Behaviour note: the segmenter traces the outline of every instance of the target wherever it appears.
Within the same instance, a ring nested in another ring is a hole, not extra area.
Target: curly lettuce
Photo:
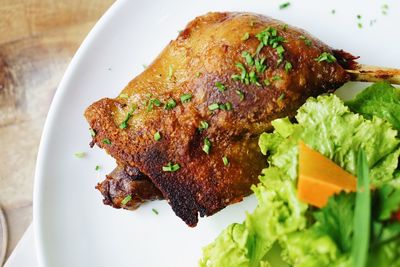
[[[262,153],[268,157],[268,167],[263,170],[259,178],[261,183],[252,187],[259,203],[252,214],[248,214],[245,222],[232,224],[219,235],[216,240],[203,249],[203,256],[200,262],[200,266],[216,266],[221,267],[230,266],[269,266],[268,253],[274,244],[278,244],[283,248],[282,259],[294,266],[348,266],[348,258],[342,255],[340,249],[333,238],[321,232],[308,230],[314,221],[310,220],[309,207],[297,199],[297,192],[298,144],[300,140],[334,161],[350,173],[355,174],[357,152],[361,148],[366,152],[373,184],[378,186],[393,179],[400,153],[396,130],[392,129],[392,125],[380,118],[367,119],[360,115],[351,112],[336,95],[328,95],[315,98],[311,98],[299,109],[296,118],[297,122],[293,123],[287,118],[275,120],[271,123],[275,129],[273,133],[265,133],[260,136],[259,145]]]

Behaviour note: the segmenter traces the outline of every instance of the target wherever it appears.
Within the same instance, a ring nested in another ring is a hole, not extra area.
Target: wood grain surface
[[[112,0],[0,0],[0,205],[4,208],[9,228],[9,244],[7,255],[9,255],[22,235],[32,219],[32,195],[35,163],[41,132],[48,109],[57,86],[69,62],[82,41],[94,24],[112,3]]]

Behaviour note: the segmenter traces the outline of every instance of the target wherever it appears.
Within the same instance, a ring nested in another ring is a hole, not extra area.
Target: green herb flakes
[[[161,140],[161,135],[159,131],[157,131],[154,135],[154,140],[157,141]]]
[[[176,103],[174,99],[173,100],[172,98],[168,100],[165,105],[165,109],[167,110],[171,110],[176,107]]]
[[[257,73],[261,74],[264,73],[267,67],[264,63],[265,62],[265,58],[258,59],[258,58],[254,60],[255,64],[255,66]]]
[[[95,166],[95,171],[98,171],[102,168],[98,165]]]
[[[190,102],[190,101],[192,97],[192,95],[188,93],[184,94],[180,97],[181,102],[184,103]]]
[[[151,98],[148,102],[147,105],[147,110],[148,112],[154,109],[152,108],[155,106],[160,107],[161,105],[161,101],[159,99],[155,98]]]
[[[124,129],[127,128],[129,119],[130,119],[135,109],[133,106],[132,108],[127,114],[125,119],[124,120],[119,126],[120,129]]]
[[[178,163],[174,164],[170,162],[167,165],[162,167],[162,170],[165,172],[173,172],[177,171],[181,168],[179,164]]]
[[[253,66],[254,64],[254,60],[252,56],[251,56],[249,52],[245,51],[242,52],[242,57],[245,58],[246,62],[249,66]]]
[[[227,89],[226,88],[221,82],[217,81],[215,84],[215,88],[216,86],[218,90],[222,92],[223,92]]]
[[[241,39],[243,41],[244,41],[248,40],[250,36],[249,32],[248,32],[244,33],[244,34]]]
[[[312,45],[312,41],[306,37],[302,35],[298,38],[302,40],[303,40],[307,47],[308,45],[310,47]]]
[[[201,72],[197,72],[196,75],[197,79],[198,78],[201,76]]]
[[[287,73],[292,70],[293,67],[291,63],[287,61],[286,60],[285,67],[284,65],[285,70]]]
[[[278,97],[278,101],[282,101],[285,97],[285,93],[283,93]]]
[[[198,128],[200,132],[201,131],[208,129],[209,125],[207,121],[200,121],[200,124]]]
[[[126,205],[128,202],[132,200],[132,196],[131,195],[127,195],[121,202],[122,205]]]
[[[388,10],[389,8],[388,4],[386,4],[382,5],[382,9],[381,7],[382,13],[383,15],[387,15]]]
[[[335,14],[336,12],[335,8],[334,10],[333,8],[331,11],[331,14]]]
[[[207,154],[211,153],[210,152],[210,148],[211,150],[212,145],[209,139],[208,138],[207,136],[204,140],[204,144],[202,150]]]
[[[279,5],[279,9],[282,9],[280,10],[288,8],[291,4],[290,2],[287,2],[283,3]]]
[[[222,160],[225,166],[229,165],[229,161],[227,157],[225,155],[224,157],[223,155]]]
[[[77,152],[74,154],[76,158],[84,158],[86,155],[86,153],[84,152]]]
[[[327,52],[322,52],[320,56],[314,59],[315,61],[320,62],[326,61],[328,63],[332,63],[336,62],[336,58],[331,54]]]
[[[106,144],[111,145],[111,141],[107,138],[106,138],[102,140],[102,143]]]
[[[281,76],[277,75],[275,75],[270,79],[273,81],[278,81],[282,79]]]
[[[208,108],[210,111],[214,111],[219,109],[219,104],[218,103],[214,103],[210,105],[209,104]]]
[[[265,79],[264,82],[265,85],[268,86],[272,83],[270,81],[269,79]]]
[[[157,210],[154,208],[152,208],[152,212],[156,215],[160,214],[159,213],[158,210]]]
[[[242,101],[243,101],[245,96],[243,92],[241,90],[237,90],[235,91],[238,96],[239,96],[241,102]]]

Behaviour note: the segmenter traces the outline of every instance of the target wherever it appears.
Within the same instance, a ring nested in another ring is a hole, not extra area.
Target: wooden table
[[[35,163],[40,137],[48,109],[55,91],[69,62],[82,41],[94,24],[111,4],[113,0],[0,0],[0,204],[5,212],[9,228],[9,243],[7,255],[9,255],[22,235],[32,219],[32,197]]]

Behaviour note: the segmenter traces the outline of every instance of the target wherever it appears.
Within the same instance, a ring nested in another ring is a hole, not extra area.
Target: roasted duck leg
[[[334,50],[301,30],[264,16],[248,13],[209,13],[192,20],[178,37],[168,45],[148,68],[129,83],[116,99],[105,98],[93,103],[84,113],[94,133],[93,142],[105,150],[118,161],[117,175],[113,174],[97,187],[106,198],[105,203],[118,207],[134,208],[143,201],[164,197],[176,214],[190,226],[196,226],[199,216],[210,216],[230,204],[237,202],[250,193],[250,186],[258,181],[257,177],[266,163],[257,146],[258,135],[271,127],[271,121],[279,117],[292,116],[308,97],[334,90],[349,80],[350,76],[345,69],[355,68],[354,57],[342,51]],[[123,174],[130,169],[136,169],[145,182],[139,184],[135,176]],[[124,194],[137,196],[130,199],[121,204]],[[118,182],[126,185],[117,187]]]

